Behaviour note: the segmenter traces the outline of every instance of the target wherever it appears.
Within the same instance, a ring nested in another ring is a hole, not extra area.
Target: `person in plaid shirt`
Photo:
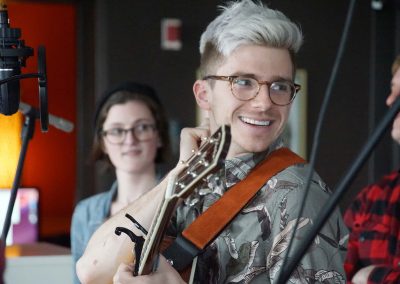
[[[345,213],[345,222],[350,230],[350,235],[348,245],[348,250],[345,262],[345,269],[348,282],[356,283],[400,283],[400,168],[382,178],[379,182],[368,186],[362,190]],[[387,105],[391,106],[400,94],[400,54],[393,63],[392,70],[391,92],[386,101]],[[400,112],[393,122],[391,134],[393,139],[400,145]]]

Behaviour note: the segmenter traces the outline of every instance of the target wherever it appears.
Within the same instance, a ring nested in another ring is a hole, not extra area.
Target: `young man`
[[[400,169],[384,177],[377,183],[368,186],[362,190],[346,212],[345,217],[345,222],[351,231],[349,240],[348,253],[346,257],[345,268],[348,280],[355,284],[362,283],[400,283],[400,218],[399,214],[400,210]],[[392,68],[391,92],[386,101],[387,105],[391,106],[400,95],[400,56],[398,56],[394,62]],[[393,139],[400,145],[400,112],[393,122],[391,134]]]
[[[245,178],[254,167],[282,145],[280,137],[287,122],[291,103],[299,87],[294,83],[295,65],[294,57],[302,43],[302,35],[298,27],[280,12],[248,0],[228,4],[220,16],[210,23],[200,39],[201,67],[202,79],[195,82],[193,88],[197,104],[206,112],[208,119],[201,127],[183,129],[181,136],[180,158],[185,161],[190,155],[192,149],[197,149],[203,136],[208,136],[224,124],[231,126],[232,140],[224,168],[209,178],[202,193],[191,197],[190,202],[181,202],[170,228],[173,233],[178,234],[200,213],[204,211],[236,183]],[[299,164],[287,168],[265,182],[254,198],[246,206],[205,250],[199,257],[195,279],[195,283],[224,283],[233,282],[272,283],[279,273],[295,223],[304,191],[308,165]],[[114,236],[113,232],[116,226],[126,226],[136,234],[141,235],[123,216],[127,212],[135,217],[143,226],[148,227],[166,181],[143,198],[150,202],[137,202],[103,225],[94,236],[78,265],[78,273],[84,283],[108,283],[119,264],[129,260],[132,248],[130,240]],[[329,220],[292,275],[291,280],[297,283],[321,282],[328,283],[345,283],[343,264],[344,252],[343,243],[347,232],[338,210]],[[319,211],[329,197],[329,190],[318,175],[314,174],[307,204],[300,219],[293,248],[309,230]],[[114,278],[114,283],[183,283],[179,275],[162,256],[158,270],[150,275],[132,277],[132,265],[121,264]],[[183,167],[179,165],[170,174],[178,173]]]

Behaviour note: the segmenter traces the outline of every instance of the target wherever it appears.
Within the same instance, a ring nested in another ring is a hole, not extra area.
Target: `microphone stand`
[[[317,219],[308,235],[301,241],[300,245],[291,258],[287,266],[282,268],[276,283],[286,283],[295,268],[306,252],[320,230],[336,207],[338,203],[343,196],[350,183],[354,180],[361,167],[377,144],[394,118],[398,113],[400,109],[400,96],[399,96],[373,132],[370,138],[364,146],[347,172],[342,178],[325,206],[323,206],[320,215],[318,213],[319,219]]]
[[[5,247],[6,241],[7,236],[10,226],[13,209],[17,194],[18,189],[19,187],[22,170],[25,159],[26,154],[29,140],[33,138],[34,131],[35,127],[35,118],[39,117],[39,113],[37,109],[31,108],[25,115],[25,119],[21,134],[22,138],[22,145],[19,158],[15,176],[12,187],[6,215],[2,232],[1,239]]]

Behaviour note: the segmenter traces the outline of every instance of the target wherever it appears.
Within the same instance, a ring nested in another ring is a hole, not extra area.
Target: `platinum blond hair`
[[[301,46],[303,41],[302,33],[299,27],[285,16],[282,12],[275,10],[269,8],[260,1],[256,3],[251,0],[231,1],[226,7],[219,7],[224,11],[208,25],[200,40],[200,53],[202,56],[206,48],[210,44],[221,54],[225,57],[229,56],[237,47],[247,44],[264,45],[271,47],[282,48],[286,48],[293,54],[297,53]]]

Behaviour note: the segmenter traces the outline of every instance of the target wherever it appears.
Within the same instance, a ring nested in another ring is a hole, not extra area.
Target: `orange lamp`
[[[21,139],[22,123],[23,115],[18,112],[10,116],[0,115],[0,188],[5,188],[10,189],[14,180],[15,173],[18,161],[21,148]]]

